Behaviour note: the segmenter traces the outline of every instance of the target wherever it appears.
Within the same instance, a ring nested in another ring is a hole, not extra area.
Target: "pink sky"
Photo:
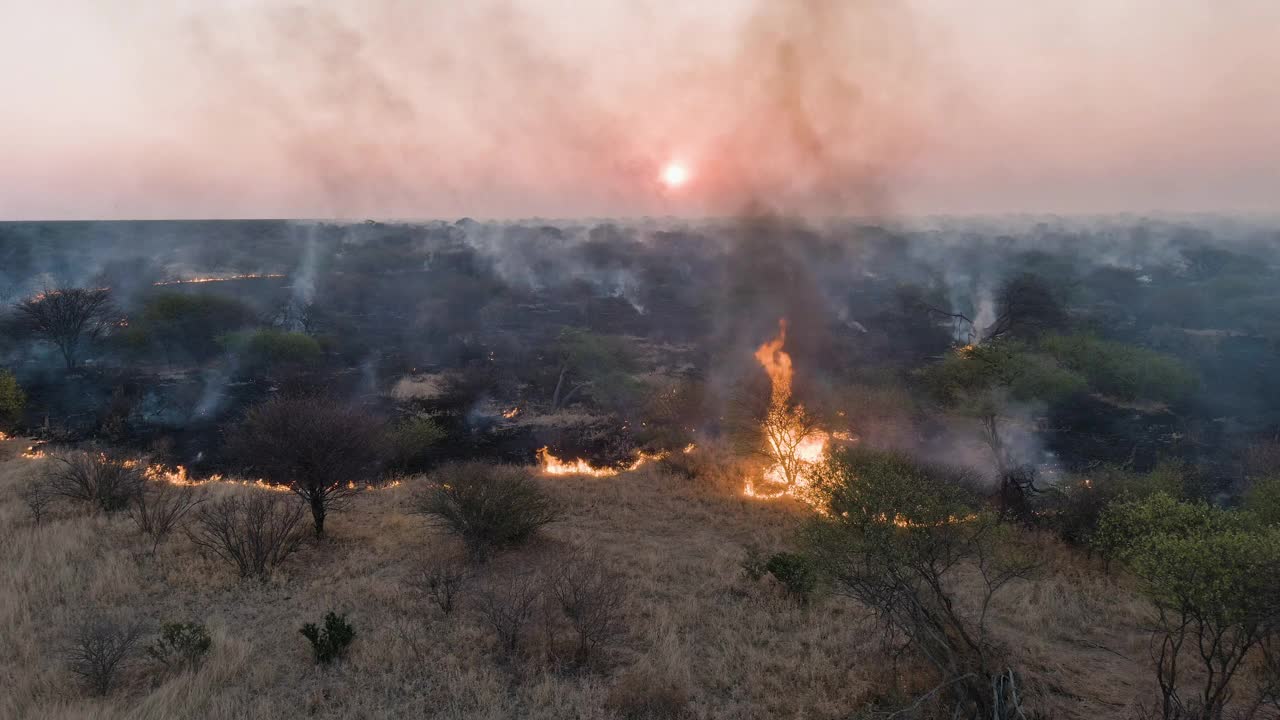
[[[1280,3],[1270,0],[910,0],[733,0],[681,3],[653,0],[281,2],[277,0],[0,0],[0,219],[239,217],[490,217],[732,213],[755,202],[790,211],[824,213],[1270,211],[1280,196]],[[664,164],[684,162],[692,179],[677,192],[657,182]]]

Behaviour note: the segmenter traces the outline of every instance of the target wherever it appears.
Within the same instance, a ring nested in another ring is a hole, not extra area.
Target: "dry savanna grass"
[[[0,718],[372,718],[395,717],[498,718],[842,718],[854,716],[869,700],[925,690],[910,660],[888,656],[865,610],[841,598],[824,597],[802,608],[769,583],[745,580],[740,567],[744,545],[781,549],[806,511],[797,505],[743,498],[739,478],[725,467],[692,480],[667,475],[655,464],[611,478],[560,477],[539,481],[563,505],[564,517],[532,543],[478,567],[449,616],[411,590],[425,562],[459,555],[461,544],[410,513],[409,500],[421,478],[359,495],[347,510],[332,516],[329,540],[307,542],[265,581],[241,580],[232,566],[203,555],[178,532],[154,553],[125,514],[102,515],[60,504],[37,526],[19,496],[19,488],[41,472],[41,461],[22,458],[0,449],[0,688]],[[998,596],[992,624],[1034,693],[1031,705],[1049,718],[1124,717],[1152,695],[1140,601],[1079,557],[1048,540],[1036,540],[1047,565],[1040,577]],[[562,555],[570,548],[588,551],[626,582],[625,630],[590,667],[570,669],[546,659],[547,643],[533,637],[517,658],[503,652],[479,608],[478,589]],[[78,620],[95,613],[115,613],[144,623],[150,641],[163,621],[205,622],[214,639],[208,660],[195,671],[165,673],[138,654],[115,690],[104,698],[89,697],[62,661],[66,638]],[[345,662],[317,667],[299,628],[332,610],[346,614],[358,633]],[[225,484],[205,490],[215,494],[265,491]]]

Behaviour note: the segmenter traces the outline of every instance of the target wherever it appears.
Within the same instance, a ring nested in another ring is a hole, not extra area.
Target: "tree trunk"
[[[326,513],[325,503],[323,495],[319,494],[311,495],[309,503],[313,518],[316,538],[321,540],[324,536],[324,525]]]
[[[560,394],[568,368],[567,364],[561,365],[558,380],[553,393],[551,408],[553,411],[559,408],[560,400]]]

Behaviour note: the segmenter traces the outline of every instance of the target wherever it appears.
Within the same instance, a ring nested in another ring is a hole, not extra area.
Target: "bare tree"
[[[15,309],[24,324],[35,334],[58,347],[63,356],[67,370],[75,369],[82,341],[96,339],[110,324],[113,313],[110,288],[61,288],[46,290],[32,298],[16,304]]]
[[[187,486],[176,486],[166,482],[156,482],[136,495],[129,509],[129,514],[137,526],[139,531],[152,540],[151,553],[154,554],[158,546],[178,525],[187,514],[205,500],[196,493],[194,488]]]
[[[26,506],[34,522],[38,525],[42,523],[48,506],[56,497],[46,479],[38,479],[25,484],[19,491],[20,497]]]
[[[491,578],[477,595],[477,605],[486,622],[496,634],[500,648],[509,659],[519,651],[521,642],[529,625],[534,618],[540,603],[544,598],[545,584],[543,578],[535,570],[525,569]]]
[[[282,562],[298,548],[302,538],[297,529],[303,515],[303,507],[285,497],[264,492],[256,492],[246,496],[231,496],[203,505],[196,509],[194,523],[188,530],[188,536],[194,544],[235,565],[242,577],[265,576],[270,569]]]
[[[135,622],[123,622],[103,617],[95,617],[77,626],[74,631],[66,649],[66,662],[70,671],[81,678],[94,695],[106,695],[115,684],[119,672],[127,663],[141,635],[141,626]]]
[[[231,437],[230,449],[244,464],[247,470],[271,483],[286,486],[301,498],[311,511],[316,537],[323,537],[326,517],[368,484],[373,477],[379,458],[380,425],[375,418],[355,407],[320,397],[274,398],[252,409]]]
[[[450,615],[456,606],[457,599],[464,584],[471,578],[471,573],[467,566],[458,559],[433,560],[409,580],[409,585],[421,596],[428,599],[446,615]]]
[[[574,630],[577,638],[573,661],[576,666],[586,665],[601,647],[617,639],[626,633],[623,615],[627,597],[627,589],[624,580],[593,555],[582,553],[574,553],[557,564],[552,571],[550,590],[557,606]]]

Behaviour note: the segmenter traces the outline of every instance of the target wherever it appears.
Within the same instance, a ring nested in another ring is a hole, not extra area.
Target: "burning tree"
[[[806,473],[811,466],[823,458],[830,434],[818,428],[817,418],[791,400],[793,371],[791,356],[782,350],[786,340],[786,319],[780,320],[778,336],[758,347],[755,356],[769,376],[771,387],[768,407],[760,424],[761,441],[756,443],[753,449],[771,463],[764,473],[763,479],[768,483],[782,488],[776,494],[793,494],[806,483]],[[748,495],[761,495],[749,482],[745,490]]]
[[[230,439],[231,451],[252,471],[271,483],[286,486],[303,500],[311,510],[317,537],[323,537],[325,520],[329,512],[338,509],[369,482],[377,465],[380,427],[375,419],[360,409],[320,397],[274,398],[252,409]]]
[[[14,306],[18,316],[31,332],[56,346],[62,354],[68,371],[74,369],[82,341],[86,339],[96,339],[110,324],[113,313],[110,288],[63,288],[47,290]]]

